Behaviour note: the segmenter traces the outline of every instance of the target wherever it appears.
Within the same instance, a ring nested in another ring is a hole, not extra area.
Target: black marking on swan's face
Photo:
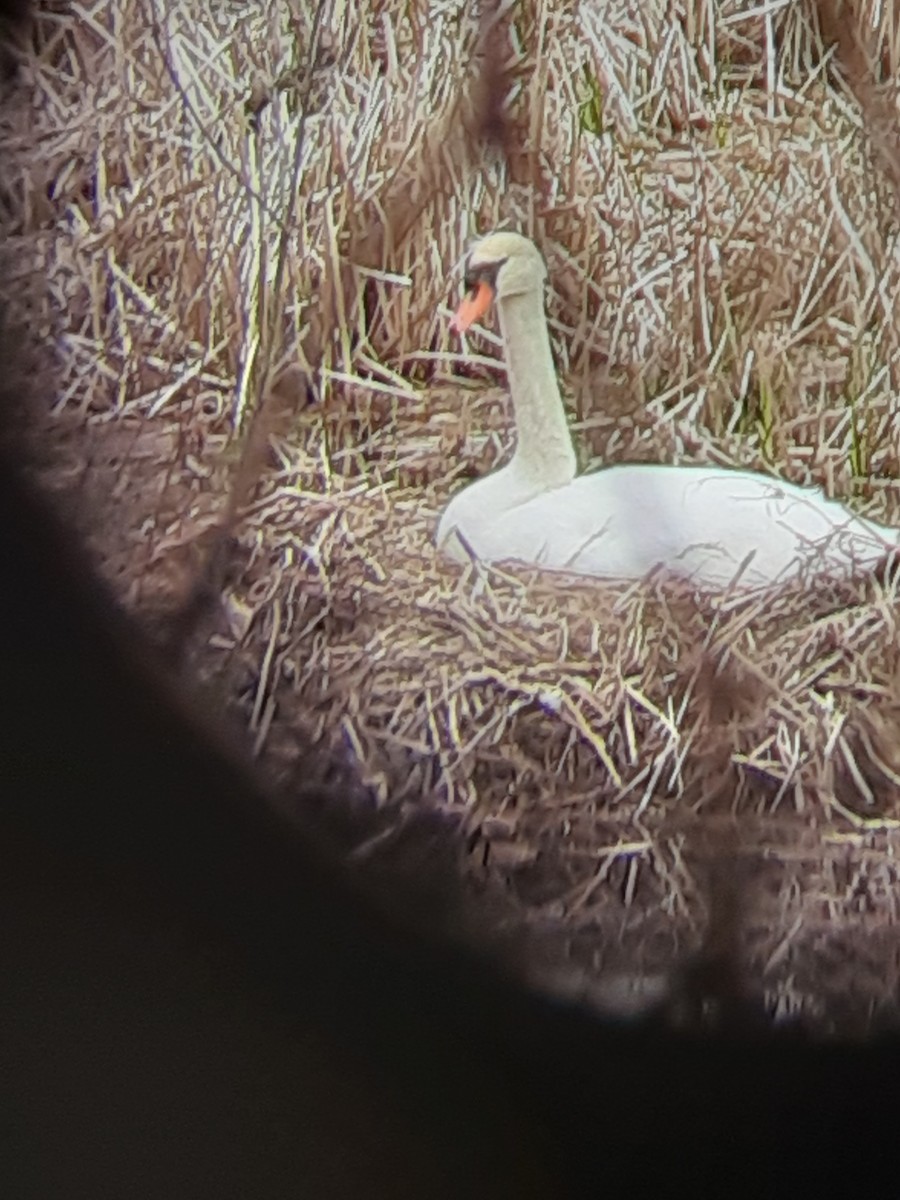
[[[467,293],[474,293],[480,283],[487,283],[496,294],[497,288],[497,277],[500,270],[508,260],[506,257],[496,260],[478,263],[472,261],[472,256],[468,255],[466,262],[464,280],[464,288]]]

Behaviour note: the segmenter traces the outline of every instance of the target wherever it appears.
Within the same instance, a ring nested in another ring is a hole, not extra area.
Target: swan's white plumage
[[[511,506],[504,502],[503,492],[479,486],[502,481],[499,472],[462,491],[445,510],[438,531],[438,543],[450,556],[466,562],[469,548],[483,562],[510,560],[609,579],[640,579],[660,565],[697,584],[716,587],[758,588],[804,575],[844,577],[871,568],[900,543],[896,531],[867,522],[814,491],[755,474],[707,468],[640,464],[609,467]]]
[[[615,465],[574,479],[574,457],[552,362],[543,305],[543,263],[532,243],[517,234],[491,234],[476,245],[469,259],[470,271],[486,271],[496,262],[495,288],[517,425],[517,449],[509,465],[468,486],[448,503],[435,539],[444,552],[463,561],[473,554],[484,562],[515,561],[609,579],[640,579],[659,566],[701,587],[755,589],[797,578],[843,578],[872,569],[891,551],[900,547],[900,531],[864,520],[820,492],[756,473],[708,467],[641,464]]]

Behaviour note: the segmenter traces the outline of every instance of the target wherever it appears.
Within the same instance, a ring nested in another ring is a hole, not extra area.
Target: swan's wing
[[[716,586],[759,587],[807,573],[845,575],[871,567],[900,542],[900,533],[866,522],[819,492],[748,473],[685,467],[623,465],[588,475],[492,517],[486,504],[479,521],[471,524],[470,548],[485,561],[514,560],[605,578],[639,579],[661,564],[694,582]]]

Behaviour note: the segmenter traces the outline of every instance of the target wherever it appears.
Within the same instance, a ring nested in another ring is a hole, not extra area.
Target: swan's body
[[[873,569],[890,551],[900,548],[900,531],[861,518],[817,489],[802,487],[757,473],[699,466],[622,464],[575,478],[575,456],[554,371],[543,304],[544,265],[534,245],[518,234],[491,234],[476,245],[468,259],[467,286],[473,295],[461,304],[454,326],[462,331],[496,299],[504,344],[517,430],[517,449],[508,465],[472,484],[449,502],[437,531],[437,545],[453,557],[467,562],[471,554],[486,562],[509,560],[604,578],[640,579],[659,566],[702,587],[756,589],[799,577],[844,578]]]

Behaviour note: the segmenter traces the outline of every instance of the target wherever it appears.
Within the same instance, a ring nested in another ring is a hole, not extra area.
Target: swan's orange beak
[[[473,290],[467,293],[461,302],[451,322],[450,330],[461,334],[466,332],[473,323],[485,315],[494,300],[494,289],[487,283],[481,280]]]

